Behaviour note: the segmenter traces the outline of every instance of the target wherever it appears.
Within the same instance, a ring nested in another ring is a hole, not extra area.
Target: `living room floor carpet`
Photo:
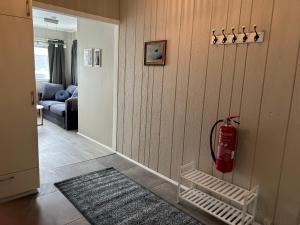
[[[92,225],[201,225],[198,221],[165,201],[153,193],[138,184],[120,172],[113,168],[108,168],[100,171],[94,172],[57,183],[55,185],[73,204]]]

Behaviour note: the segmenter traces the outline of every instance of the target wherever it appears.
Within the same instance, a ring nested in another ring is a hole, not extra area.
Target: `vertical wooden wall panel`
[[[166,37],[167,41],[168,39],[167,54],[167,58],[166,65],[164,69],[163,91],[162,102],[160,141],[159,158],[159,164],[158,171],[166,176],[170,176],[171,154],[172,139],[173,123],[174,107],[175,97],[176,79],[178,56],[179,31],[180,29],[181,7],[181,0],[169,0],[173,3],[169,5],[167,14]]]
[[[119,54],[118,81],[118,102],[117,123],[117,151],[122,153],[123,151],[123,129],[124,123],[123,125],[124,119],[123,121],[124,111],[124,82],[125,76],[126,58],[125,56],[126,52],[125,48],[126,44],[126,28],[127,20],[126,5],[127,7],[126,1],[122,1],[120,4],[120,16],[121,22],[120,20],[119,35]]]
[[[135,71],[135,40],[136,18],[136,0],[128,0],[127,21],[126,44],[126,63],[125,88],[124,92],[125,97],[124,118],[124,126],[123,153],[127,156],[131,157],[131,152],[132,130],[132,118],[133,110],[134,102],[133,104],[134,98],[134,93]]]
[[[258,221],[262,221],[264,217],[275,220],[275,225],[299,225],[300,198],[298,193],[300,184],[296,177],[300,169],[297,163],[299,153],[296,145],[299,138],[299,118],[299,68],[295,79],[297,60],[299,65],[299,46],[300,30],[295,28],[299,19],[299,0],[289,0],[285,2],[270,0],[235,0],[229,1],[205,0],[122,0],[120,4],[121,9],[118,91],[117,150],[129,156],[143,164],[171,178],[177,180],[178,165],[195,160],[200,168],[217,176],[223,176],[212,169],[212,162],[209,151],[209,134],[212,123],[218,118],[236,114],[241,114],[238,149],[234,173],[222,177],[246,188],[259,184],[261,188],[258,210]],[[237,34],[242,32],[241,25],[246,26],[246,31],[253,30],[252,24],[257,24],[259,30],[265,30],[265,42],[258,44],[232,46],[210,46],[211,29],[216,29],[219,34],[224,26],[227,32],[235,25]],[[167,65],[163,67],[142,67],[143,53],[143,41],[167,39]]]
[[[260,109],[260,104],[261,100],[267,54],[268,46],[269,32],[271,24],[271,20],[273,5],[273,0],[259,1],[261,0],[253,0],[253,10],[251,18],[251,31],[253,31],[253,24],[257,25],[259,30],[265,30],[265,42],[255,45],[250,44],[248,47],[247,57],[245,67],[245,75],[242,96],[240,115],[241,116],[240,120],[241,124],[239,127],[240,133],[239,137],[238,150],[236,157],[235,168],[233,180],[235,183],[246,188],[250,188],[251,175],[255,151],[255,147]]]
[[[217,119],[223,119],[230,115],[230,105],[232,88],[233,78],[235,67],[235,61],[237,46],[235,45],[226,45],[224,51],[224,58],[222,66],[222,72],[220,92],[219,103],[217,113]],[[224,27],[227,33],[231,33],[231,28],[233,27],[238,31],[240,16],[242,0],[233,0],[229,1],[228,16],[227,23]],[[226,173],[228,174],[224,174],[223,179],[231,181],[231,173]],[[214,174],[217,174],[216,170],[214,170]],[[218,174],[219,178],[223,175]],[[219,140],[216,138],[216,142]],[[215,144],[215,149],[217,146]]]
[[[237,45],[234,61],[233,82],[232,80],[231,98],[229,111],[229,115],[235,115],[240,116],[240,109],[244,82],[245,70],[245,66],[247,58],[248,45]],[[253,6],[253,0],[246,0],[242,2],[240,13],[239,24],[235,31],[235,32],[242,33],[242,26],[245,26],[247,31],[249,30],[252,10]],[[224,179],[231,181],[233,180],[233,175],[236,171],[236,168],[233,172],[224,176]],[[242,159],[238,158],[240,152],[239,141],[238,142],[238,148],[236,154],[237,160],[235,160],[235,164],[240,163],[243,163],[244,159],[240,162],[236,161]],[[238,140],[241,140],[243,129],[239,128],[238,133]]]
[[[134,96],[134,110],[132,115],[133,117],[132,143],[132,157],[135,161],[139,161],[140,128],[141,114],[141,103],[142,105],[141,98],[142,89],[143,73],[143,62],[144,64],[143,58],[144,50],[143,52],[144,42],[144,16],[145,4],[145,0],[139,0],[135,3],[137,4],[136,8],[137,10],[136,19],[137,17],[136,24],[136,41],[135,46],[136,44],[135,53],[135,73]]]
[[[154,67],[152,66],[153,67],[149,67],[149,73],[148,92],[148,96],[147,113],[146,134],[145,155],[145,163],[149,168],[150,152],[151,135],[152,123],[152,114],[153,96],[153,92],[154,72]],[[158,0],[152,0],[151,3],[151,12],[150,37],[150,41],[155,40],[156,29],[157,15],[157,10]]]
[[[211,45],[209,52],[209,59],[207,71],[207,76],[204,102],[203,121],[201,133],[200,154],[199,163],[199,167],[203,170],[211,174],[212,172],[212,161],[210,153],[209,141],[210,129],[213,124],[217,118],[217,112],[221,79],[222,68],[222,64],[224,57],[224,46],[220,45],[216,46]],[[220,28],[225,27],[227,21],[228,5],[228,1],[222,1],[215,0],[213,3],[213,12],[212,17],[211,28],[216,30],[219,28],[218,32],[220,32]]]
[[[177,179],[179,166],[181,165],[182,161],[183,153],[184,137],[186,112],[187,92],[188,83],[190,71],[190,64],[192,36],[193,31],[194,9],[194,0],[184,0],[182,3],[182,8],[181,25],[180,34],[179,49],[178,66],[176,78],[176,86],[175,101],[174,114],[173,139],[172,148],[171,171],[171,178]]]
[[[149,167],[157,172],[158,168],[159,146],[160,131],[161,113],[161,105],[162,91],[163,81],[164,67],[154,67],[153,88],[153,97],[152,112],[151,131],[150,150]],[[159,0],[157,3],[157,22],[156,29],[155,40],[164,40],[166,35],[166,24],[167,8],[168,0]]]
[[[248,45],[238,45],[235,60],[235,67],[232,92],[232,96],[230,106],[230,114],[233,115],[239,115],[240,111],[241,99],[243,89],[245,70],[245,65],[247,57],[247,55]],[[244,0],[243,2],[242,0],[242,5],[240,17],[240,25],[237,31],[242,34],[242,26],[246,26],[246,31],[249,30],[250,26],[250,22],[253,4],[253,0]]]
[[[206,76],[206,67],[207,69],[209,43],[211,39],[211,30],[210,26],[212,10],[212,1],[195,0],[195,5],[193,31],[191,55],[190,70],[190,74],[188,92],[187,106],[185,130],[183,161],[183,165],[194,160],[197,166],[198,164],[200,137],[200,133],[202,121],[202,116],[204,96]]]
[[[275,207],[276,197],[281,167],[285,144],[285,140],[290,109],[292,89],[294,82],[298,51],[297,47],[299,42],[300,29],[296,29],[292,24],[298,24],[299,18],[299,0],[290,0],[289,4],[281,1],[275,1],[274,8],[271,31],[270,44],[268,54],[266,72],[262,102],[258,135],[252,185],[259,184],[261,188],[258,207],[259,211],[259,218],[267,217],[273,218]],[[285,34],[285,39],[282,39],[282,34]]]
[[[299,120],[300,111],[300,51],[298,51],[298,64],[296,74],[295,85],[294,87],[292,103],[286,142],[285,153],[283,164],[281,180],[280,181],[279,196],[277,204],[277,209],[275,215],[275,224],[294,225],[298,224],[298,218],[300,211],[300,196],[299,192],[300,188],[300,184],[297,179],[299,176],[300,166],[299,161],[300,157],[300,153],[299,149],[295,148],[300,140],[300,118]],[[298,45],[300,45],[300,41]]]
[[[143,66],[143,73],[142,88],[141,115],[140,130],[140,134],[139,155],[139,162],[143,164],[145,163],[145,152],[146,136],[146,132],[147,112],[148,92],[149,71],[149,67]],[[145,0],[145,5],[144,34],[144,42],[149,41],[150,39],[150,34],[151,14],[151,1],[147,0]]]

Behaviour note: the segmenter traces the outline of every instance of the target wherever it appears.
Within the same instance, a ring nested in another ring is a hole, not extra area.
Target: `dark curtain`
[[[77,40],[74,40],[72,45],[71,58],[71,81],[73,85],[78,85],[78,75],[77,58]]]
[[[48,51],[49,59],[50,80],[50,83],[61,84],[65,85],[66,87],[65,67],[65,56],[64,41],[60,40],[57,42],[49,41]]]

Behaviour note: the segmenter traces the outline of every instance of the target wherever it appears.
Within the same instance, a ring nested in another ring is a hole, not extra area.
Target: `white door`
[[[0,174],[4,174],[16,172],[38,167],[38,154],[37,135],[36,116],[35,93],[34,63],[33,42],[33,29],[31,20],[15,17],[0,15],[0,106]]]
[[[32,9],[31,11],[32,5],[32,0],[0,0],[0,14],[15,16],[17,17],[30,18],[32,17]]]

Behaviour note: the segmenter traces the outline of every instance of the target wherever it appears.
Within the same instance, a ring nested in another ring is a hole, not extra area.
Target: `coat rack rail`
[[[262,43],[264,40],[264,32],[252,32],[254,33],[250,33],[233,34],[225,35],[227,40],[225,42],[223,41],[225,37],[224,36],[223,34],[221,35],[212,36],[211,41],[211,45],[224,45],[241,44],[258,43]],[[256,38],[258,34],[259,38],[258,36],[257,40],[255,40],[255,36]],[[246,34],[247,38],[245,41],[245,34]],[[233,40],[236,39],[235,41]],[[237,38],[234,38],[235,37]]]

